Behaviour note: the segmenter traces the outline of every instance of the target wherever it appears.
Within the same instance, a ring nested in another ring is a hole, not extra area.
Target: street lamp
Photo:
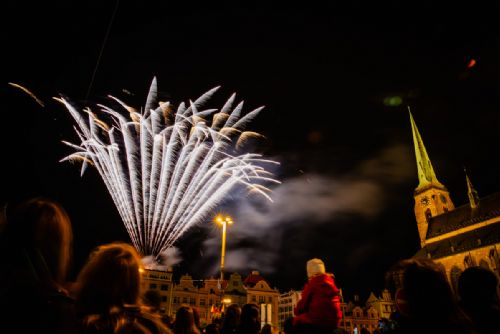
[[[227,215],[222,215],[220,214],[215,217],[215,222],[220,225],[222,226],[222,242],[221,257],[220,272],[220,276],[221,284],[223,284],[224,276],[224,262],[225,256],[226,234],[227,227],[228,223],[229,225],[233,224],[233,221],[231,217]]]

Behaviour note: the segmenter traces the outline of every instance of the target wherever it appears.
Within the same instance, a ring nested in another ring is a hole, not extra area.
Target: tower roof
[[[477,192],[474,188],[471,181],[470,180],[465,169],[464,170],[466,174],[466,180],[468,191],[468,195],[471,208],[477,208],[479,204],[479,197]]]
[[[433,186],[444,189],[446,188],[438,181],[434,171],[430,160],[417,127],[412,116],[411,111],[409,111],[413,137],[414,146],[418,172],[419,184],[416,190]]]
[[[478,200],[478,207],[474,209],[469,204],[465,204],[446,213],[433,217],[430,219],[426,237],[427,239],[439,236],[462,228],[471,226],[478,223],[498,217],[500,217],[500,191]]]

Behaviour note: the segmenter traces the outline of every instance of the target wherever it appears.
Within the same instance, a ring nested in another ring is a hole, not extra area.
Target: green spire
[[[466,175],[466,179],[468,191],[468,195],[471,208],[477,208],[479,204],[479,197],[477,192],[474,188],[469,178],[465,169],[464,167],[464,171]]]
[[[438,186],[436,187],[444,188],[444,186],[438,181],[427,153],[419,132],[413,118],[409,107],[408,106],[409,112],[412,129],[416,160],[417,164],[419,183],[417,189],[431,185]]]

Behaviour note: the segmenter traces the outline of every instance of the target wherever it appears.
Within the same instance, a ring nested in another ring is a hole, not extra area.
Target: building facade
[[[425,147],[411,113],[410,118],[418,172],[419,183],[414,193],[415,204],[414,208],[418,232],[420,237],[421,249],[415,254],[413,258],[430,258],[441,264],[452,287],[456,290],[458,278],[463,270],[472,266],[481,266],[491,270],[500,278],[500,192],[480,199],[467,174],[465,181],[470,202],[456,208],[445,186],[438,181]]]
[[[160,303],[160,312],[163,314],[172,314],[173,285],[172,276],[172,271],[144,270],[142,273],[143,277],[142,284],[142,291],[146,291],[151,290],[156,292],[159,294],[161,302]]]
[[[184,305],[194,307],[198,311],[201,326],[211,323],[215,319],[221,317],[225,307],[231,304],[238,304],[240,307],[247,303],[256,303],[260,309],[262,325],[268,323],[278,328],[278,307],[279,291],[275,288],[271,288],[268,282],[262,277],[258,271],[253,271],[243,281],[240,274],[236,273],[231,274],[228,280],[222,282],[214,277],[203,280],[195,280],[189,275],[182,275],[177,285],[172,280],[172,271],[165,272],[154,270],[144,270],[143,291],[153,290],[159,294],[161,299],[160,308],[161,313],[174,317],[178,308]]]
[[[275,288],[271,288],[266,280],[262,277],[258,271],[252,271],[250,275],[245,278],[244,283],[247,293],[247,303],[253,303],[260,306],[261,314],[261,324],[263,325],[267,323],[271,324],[274,328],[279,328],[278,315],[278,307],[279,291]]]
[[[240,307],[247,303],[247,291],[244,285],[241,275],[237,273],[230,274],[229,280],[225,281],[224,289],[223,294],[223,300],[225,304],[238,304]]]
[[[384,289],[379,297],[376,297],[373,291],[368,298],[366,302],[366,306],[372,307],[377,311],[379,318],[384,318],[389,319],[391,314],[396,310],[395,303],[390,293],[387,289]]]
[[[360,303],[359,296],[354,296],[354,301],[345,302],[342,297],[341,308],[343,316],[339,327],[349,334],[359,334],[363,331],[372,334],[379,328],[379,321],[383,318],[389,319],[390,315],[395,309],[395,304],[393,299],[388,290],[384,290],[380,297],[376,297],[373,291],[370,295],[364,305]]]
[[[278,316],[279,326],[280,330],[283,330],[285,321],[290,318],[294,317],[294,309],[301,297],[301,291],[290,290],[290,291],[279,295],[278,300]]]

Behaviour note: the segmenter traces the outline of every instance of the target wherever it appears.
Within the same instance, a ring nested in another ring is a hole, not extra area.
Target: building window
[[[254,295],[252,295],[252,299],[251,297],[252,302],[256,302],[256,296]]]
[[[259,296],[259,302],[260,304],[265,303],[265,296]]]
[[[156,289],[157,288],[157,284],[153,283],[150,284],[150,289]]]
[[[196,301],[195,298],[190,298],[190,305],[195,305]]]
[[[166,291],[168,290],[168,285],[166,284],[161,284],[161,290]]]
[[[200,298],[199,306],[200,305],[201,306],[205,306],[205,299],[204,298]]]
[[[173,302],[174,304],[178,304],[179,302],[179,298],[177,297],[173,297]]]
[[[188,298],[187,297],[183,297],[182,302],[185,304],[189,303],[188,302]]]
[[[431,218],[432,218],[432,214],[430,209],[428,209],[425,211],[425,215],[427,223],[428,223]]]
[[[446,197],[442,194],[440,194],[440,198],[442,202],[442,203],[446,204],[447,202],[447,201]]]
[[[167,297],[165,296],[161,296],[161,300],[162,302],[166,302],[167,301]]]

